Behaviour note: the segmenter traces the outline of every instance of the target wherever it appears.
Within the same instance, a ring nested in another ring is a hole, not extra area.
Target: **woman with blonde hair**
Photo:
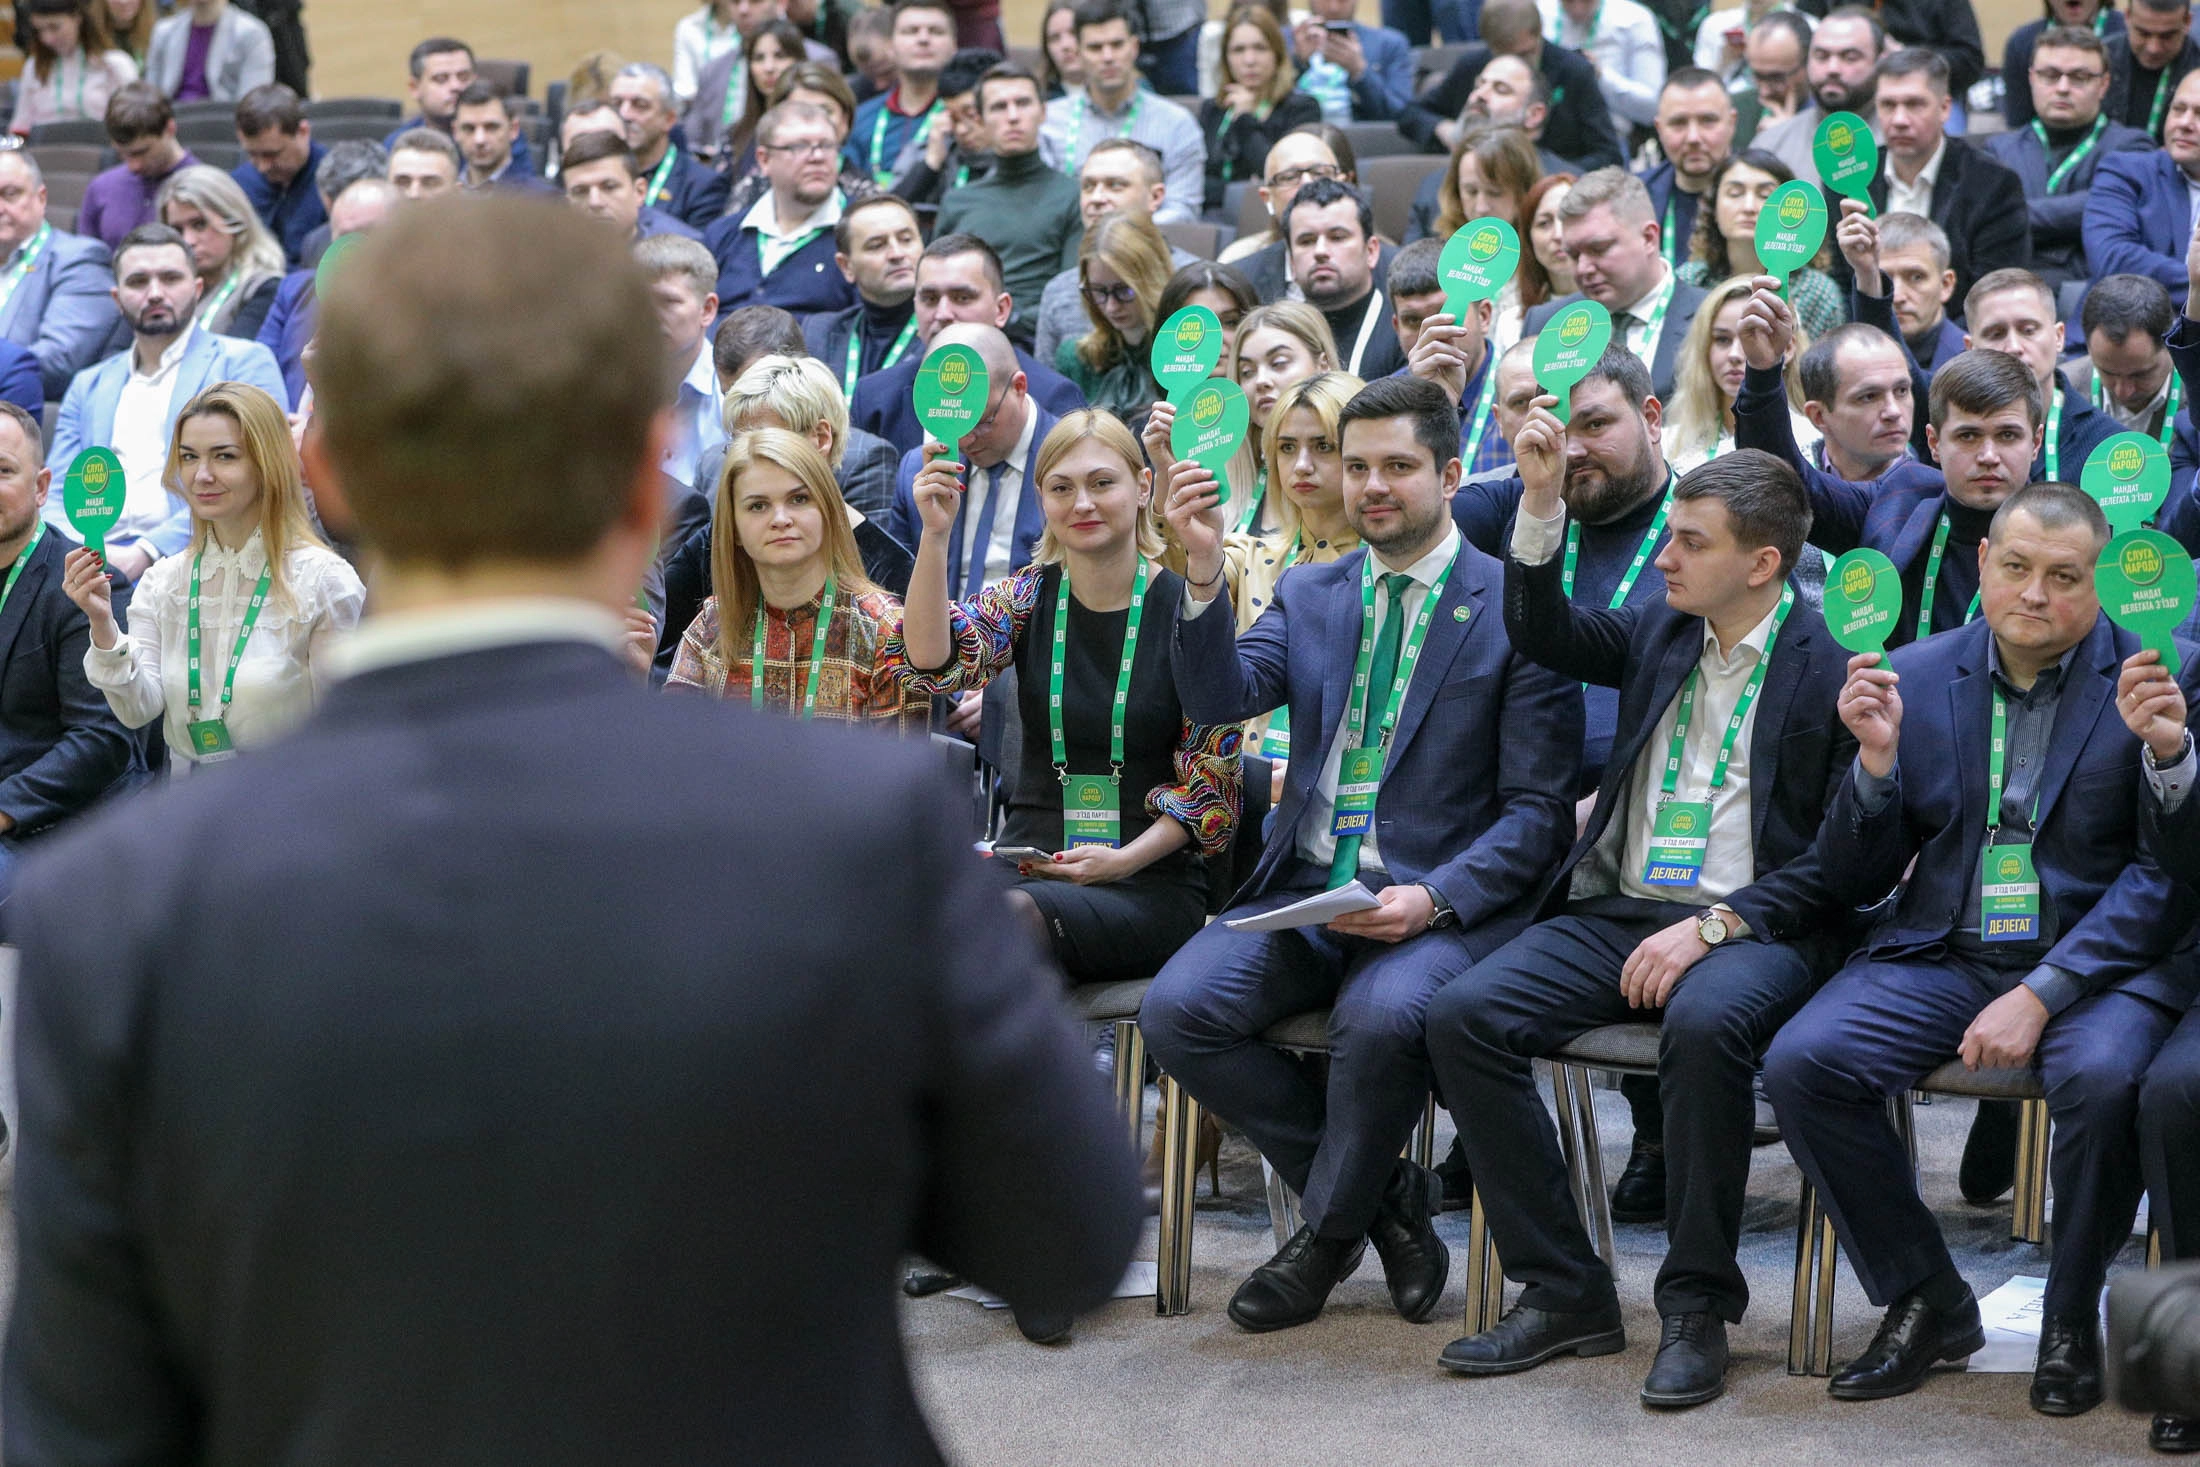
[[[191,507],[192,535],[187,552],[157,561],[140,579],[129,606],[127,638],[114,620],[108,575],[100,556],[80,546],[65,561],[64,589],[91,622],[84,672],[124,724],[138,728],[158,718],[177,773],[264,745],[305,717],[316,698],[329,645],[358,622],[365,591],[352,567],[322,542],[309,517],[286,413],[267,393],[245,384],[220,383],[199,394],[182,409],[173,431],[163,484]]]
[[[694,690],[811,719],[881,724],[910,735],[925,731],[930,700],[896,682],[881,664],[881,647],[901,617],[901,604],[868,580],[829,461],[813,439],[784,428],[766,427],[743,432],[731,442],[717,486],[710,556],[716,594],[706,599],[683,635],[665,688]]]
[[[1321,121],[1320,103],[1310,94],[1296,89],[1297,73],[1284,32],[1273,14],[1259,5],[1241,5],[1231,11],[1224,25],[1220,75],[1216,93],[1200,102],[1199,120],[1206,144],[1204,210],[1213,215],[1223,209],[1226,185],[1238,179],[1258,180],[1270,149],[1282,136],[1303,125]]]
[[[265,226],[238,184],[229,174],[207,165],[193,165],[169,175],[156,196],[156,211],[161,221],[182,234],[202,284],[195,324],[216,334],[254,340],[285,276],[284,250]]]
[[[1228,526],[1235,531],[1258,534],[1281,528],[1284,519],[1270,490],[1270,467],[1265,454],[1265,434],[1273,412],[1287,389],[1315,375],[1338,370],[1342,360],[1325,316],[1316,308],[1303,302],[1277,302],[1261,306],[1242,319],[1233,346],[1230,373],[1247,395],[1249,431],[1242,455],[1251,490],[1242,496],[1235,491],[1241,465],[1233,460],[1229,477],[1232,492],[1225,506]]]
[[[1148,218],[1128,213],[1112,213],[1085,231],[1079,252],[1080,283],[1091,330],[1082,337],[1062,341],[1054,367],[1076,385],[1089,405],[1109,411],[1127,422],[1138,422],[1161,395],[1150,368],[1151,341],[1158,303],[1173,273],[1169,244]]]
[[[104,0],[28,0],[16,8],[27,13],[30,32],[29,56],[18,82],[11,132],[26,137],[35,126],[65,120],[102,120],[113,93],[139,77],[139,63],[115,44],[107,22]]]
[[[1715,285],[1699,307],[1678,355],[1674,396],[1666,416],[1662,438],[1666,458],[1676,474],[1684,473],[1735,447],[1734,407],[1747,365],[1740,339],[1740,320],[1753,286],[1750,277],[1738,276]],[[1807,452],[1820,435],[1803,415],[1798,365],[1810,339],[1800,329],[1785,372],[1792,427],[1799,447]]]
[[[1074,982],[1103,981],[1151,974],[1202,925],[1214,863],[1226,855],[1239,812],[1238,728],[1197,726],[1185,717],[1176,693],[1171,635],[1185,587],[1179,576],[1154,564],[1163,544],[1147,510],[1153,484],[1133,435],[1108,413],[1087,409],[1066,414],[1037,448],[1033,471],[1045,522],[1034,563],[968,601],[949,601],[946,547],[960,497],[956,466],[933,444],[913,488],[923,527],[901,632],[886,652],[910,687],[928,695],[969,692],[1014,666],[1024,741],[996,852],[1014,852],[1020,878],[1010,890],[1010,901]]]

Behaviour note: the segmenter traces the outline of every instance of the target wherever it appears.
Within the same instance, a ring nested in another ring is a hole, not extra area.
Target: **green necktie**
[[[1396,674],[1404,626],[1404,595],[1414,582],[1404,573],[1390,573],[1379,578],[1389,600],[1373,653],[1362,724],[1362,740],[1376,733],[1376,727]],[[1357,878],[1363,835],[1338,836],[1328,884],[1331,889],[1337,888]]]

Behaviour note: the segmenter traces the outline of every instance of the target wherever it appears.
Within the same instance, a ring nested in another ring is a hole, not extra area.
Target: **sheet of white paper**
[[[1157,1262],[1133,1260],[1111,1297],[1118,1299],[1155,1296],[1157,1290]],[[988,1309],[1008,1308],[1006,1301],[973,1284],[946,1291],[947,1296],[973,1301]]]
[[[1380,906],[1379,901],[1357,879],[1339,888],[1322,892],[1263,914],[1228,921],[1226,925],[1233,931],[1277,931],[1324,924],[1338,916],[1353,912],[1372,910]]]
[[[1967,1368],[1971,1372],[2010,1373],[2031,1373],[2036,1362],[2044,1301],[2045,1278],[2021,1275],[2013,1277],[1979,1301],[1986,1341],[1984,1349],[1970,1357]]]

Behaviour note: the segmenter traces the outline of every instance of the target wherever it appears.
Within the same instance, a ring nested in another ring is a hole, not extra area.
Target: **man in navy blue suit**
[[[1648,1406],[1693,1407],[1724,1391],[1727,1325],[1740,1321],[1749,1293],[1735,1257],[1754,1125],[1753,1077],[1762,1048],[1840,957],[1838,909],[1817,874],[1813,843],[1827,802],[1853,751],[1832,718],[1846,658],[1790,578],[1811,523],[1800,477],[1770,456],[1739,449],[1689,473],[1672,490],[1669,539],[1658,557],[1666,588],[1662,603],[1606,609],[1569,604],[1563,580],[1565,427],[1539,406],[1516,441],[1525,483],[1507,561],[1506,628],[1521,651],[1566,676],[1619,688],[1619,725],[1593,811],[1570,860],[1543,889],[1543,922],[1443,990],[1428,1009],[1428,1044],[1441,1092],[1457,1119],[1507,1273],[1527,1284],[1518,1306],[1490,1329],[1447,1346],[1440,1363],[1461,1375],[1512,1374],[1564,1353],[1603,1354],[1625,1346],[1616,1289],[1569,1195],[1566,1164],[1537,1092],[1531,1062],[1601,1024],[1659,1021],[1668,1254],[1656,1284],[1662,1339],[1640,1395]]]
[[[1853,658],[1838,707],[1860,747],[1852,779],[1842,781],[1818,842],[1820,867],[1839,899],[1860,908],[1887,901],[1866,944],[1785,1028],[1766,1056],[1766,1082],[1792,1155],[1823,1198],[1868,1297],[1888,1310],[1870,1346],[1828,1381],[1836,1399],[1874,1399],[1913,1391],[1936,1362],[1961,1359],[1983,1346],[1978,1304],[1950,1257],[1884,1104],[1952,1057],[1975,1069],[2039,1068],[2057,1133],[2052,1158],[2055,1242],[2030,1402],[2043,1414],[2078,1415],[2102,1399],[2098,1298],[2108,1264],[2129,1236],[2141,1190],[2137,1124],[2140,1077],[2193,995],[2194,965],[2164,962],[2200,913],[2200,892],[2173,881],[2139,843],[2142,748],[2118,716],[2117,679],[2140,642],[2102,616],[2093,571],[2109,528],[2093,498],[2068,484],[2021,488],[1998,508],[1980,557],[1982,620],[1894,652]],[[2200,654],[2186,653],[2185,687],[2200,681]]]
[[[2067,372],[2075,390],[2086,393],[2119,430],[2141,432],[2163,444],[2170,454],[2173,475],[2171,494],[2156,517],[2156,525],[2180,540],[2188,551],[2200,550],[2200,507],[2193,498],[2194,472],[2200,468],[2200,431],[2196,431],[2187,384],[2167,343],[2178,324],[2178,313],[2165,287],[2144,275],[2124,274],[2097,280],[2086,295],[2080,320],[2088,355]],[[2189,361],[2198,354],[2189,349],[2184,354]]]
[[[1448,1251],[1430,1222],[1427,1173],[1398,1157],[1431,1088],[1421,1016],[1437,989],[1526,926],[1535,897],[1572,835],[1569,791],[1582,728],[1578,684],[1527,664],[1503,635],[1498,564],[1464,542],[1446,509],[1460,477],[1456,412],[1440,387],[1416,377],[1388,377],[1364,388],[1341,414],[1345,509],[1366,550],[1284,576],[1271,607],[1240,637],[1223,583],[1223,526],[1214,479],[1188,460],[1173,473],[1167,516],[1187,554],[1188,597],[1175,627],[1178,691],[1188,718],[1229,724],[1284,705],[1302,737],[1258,867],[1224,916],[1180,949],[1148,991],[1140,1021],[1157,1060],[1220,1118],[1243,1128],[1302,1202],[1304,1226],[1234,1294],[1228,1314],[1249,1332],[1307,1323],[1374,1243],[1398,1314],[1417,1323],[1434,1313],[1448,1270]],[[1321,924],[1241,933],[1226,925],[1359,881],[1380,904]],[[1326,1087],[1258,1036],[1282,1018],[1328,1006],[1330,1061]]]
[[[2083,220],[2086,255],[2095,276],[2136,272],[2160,281],[2181,306],[2186,302],[2189,279],[2183,261],[2191,233],[2190,189],[2200,184],[2200,71],[2192,71],[2179,81],[2169,103],[2162,149],[2116,153],[2102,159],[2089,194]]]

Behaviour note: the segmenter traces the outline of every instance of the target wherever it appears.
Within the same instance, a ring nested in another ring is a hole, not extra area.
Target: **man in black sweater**
[[[1302,186],[1281,220],[1294,278],[1308,302],[1324,313],[1339,351],[1338,366],[1368,382],[1393,374],[1405,364],[1384,292],[1374,279],[1381,246],[1375,235],[1370,205],[1360,193],[1337,180],[1317,179]]]
[[[1539,143],[1580,173],[1624,162],[1624,154],[1600,90],[1594,66],[1578,52],[1544,42],[1538,7],[1530,0],[1489,0],[1480,14],[1481,42],[1466,49],[1442,81],[1408,106],[1398,119],[1400,131],[1430,152],[1446,151],[1455,142],[1460,116],[1484,67],[1498,54],[1517,55],[1551,84],[1550,116]]]
[[[915,208],[895,194],[880,194],[849,204],[836,225],[836,267],[857,290],[858,302],[838,312],[809,316],[802,329],[809,354],[823,362],[841,383],[844,397],[852,400],[859,379],[896,364],[912,350],[922,355],[913,313],[916,267],[924,246]]]

